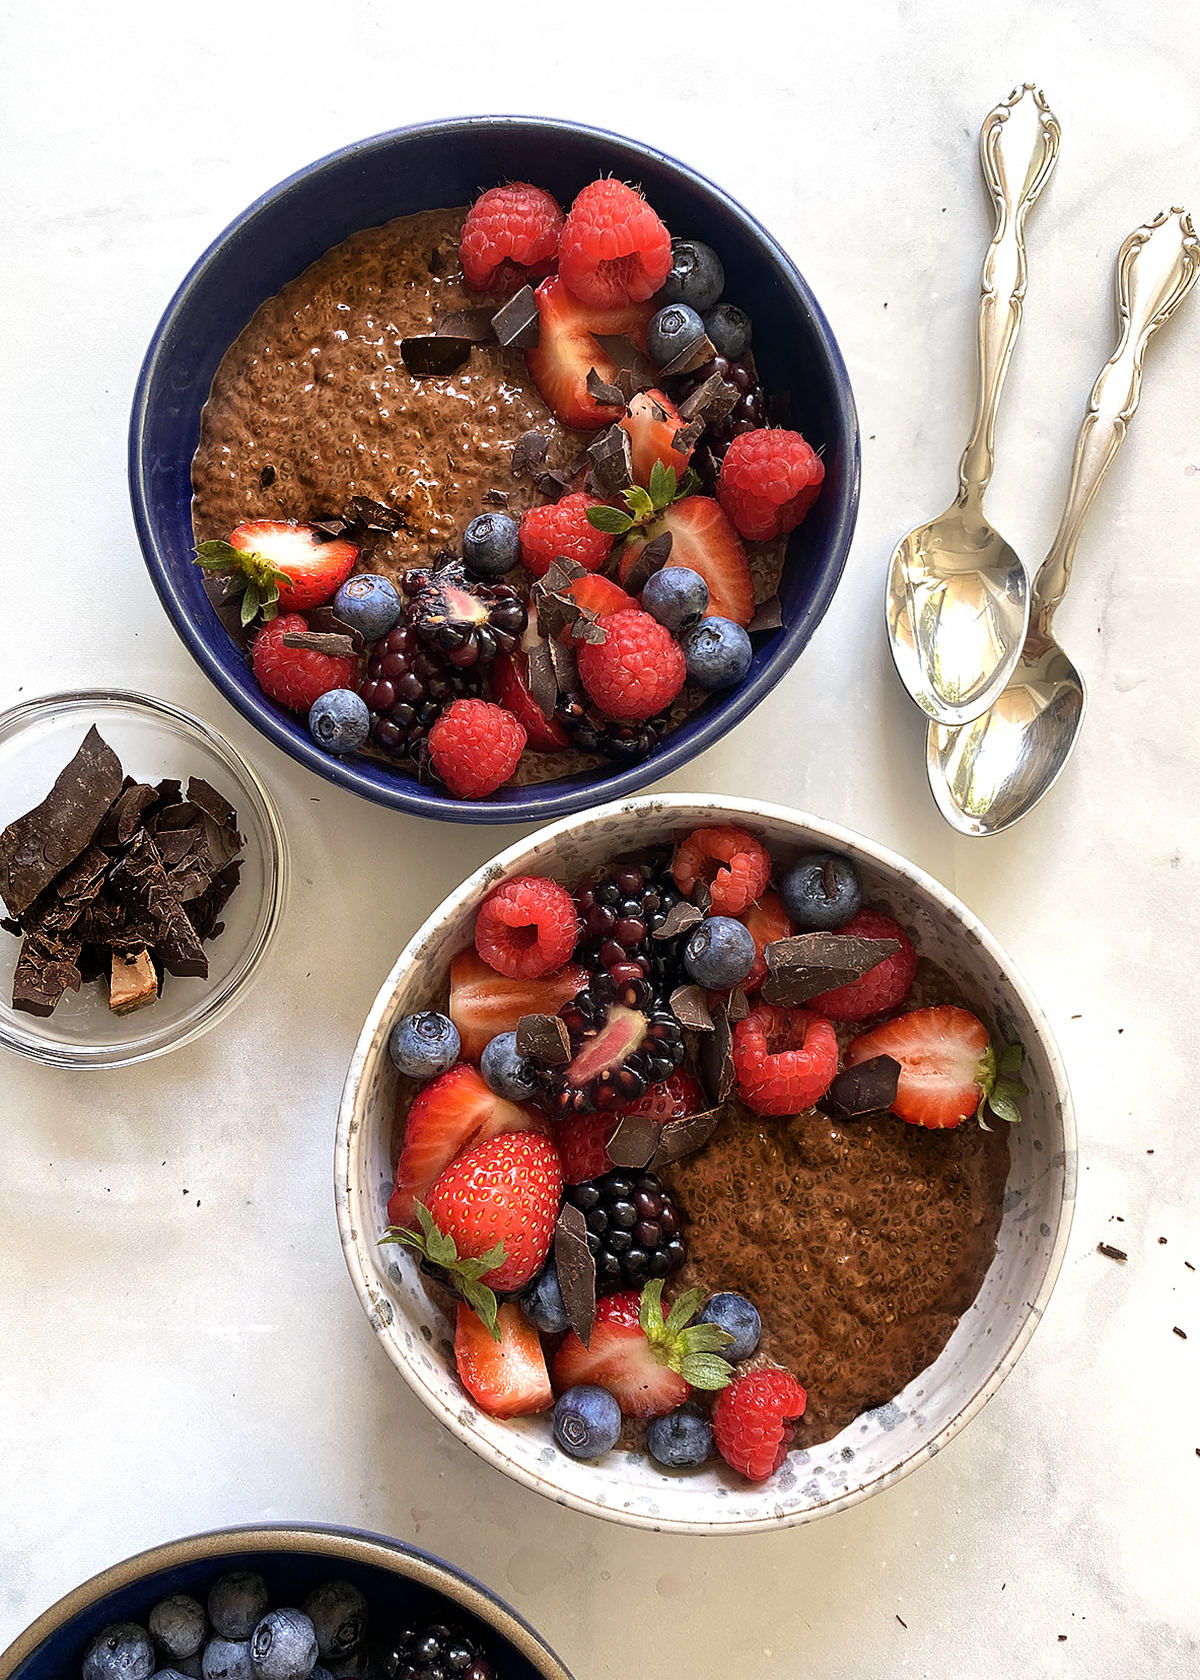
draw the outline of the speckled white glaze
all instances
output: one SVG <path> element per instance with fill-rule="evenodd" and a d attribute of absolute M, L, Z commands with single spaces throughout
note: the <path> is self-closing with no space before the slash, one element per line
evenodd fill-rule
<path fill-rule="evenodd" d="M 850 1505 L 892 1484 L 940 1450 L 984 1405 L 1017 1361 L 1043 1312 L 1065 1252 L 1077 1181 L 1074 1123 L 1065 1069 L 1043 1014 L 1004 952 L 961 903 L 914 865 L 852 833 L 786 808 L 734 799 L 650 795 L 561 820 L 504 851 L 447 898 L 402 952 L 369 1013 L 347 1075 L 339 1116 L 335 1162 L 337 1212 L 346 1261 L 370 1322 L 402 1374 L 433 1413 L 486 1461 L 558 1503 L 627 1524 L 685 1533 L 745 1533 L 803 1522 Z M 596 1463 L 575 1462 L 555 1449 L 546 1416 L 503 1422 L 479 1412 L 456 1382 L 449 1325 L 425 1295 L 411 1259 L 394 1246 L 380 1247 L 393 1172 L 389 1149 L 395 1081 L 385 1044 L 393 1021 L 413 1009 L 442 1005 L 449 958 L 470 942 L 477 906 L 497 882 L 511 875 L 540 872 L 571 884 L 592 866 L 639 846 L 668 841 L 700 823 L 738 822 L 759 836 L 778 862 L 821 847 L 851 854 L 863 875 L 868 900 L 888 910 L 908 928 L 920 952 L 940 964 L 1001 1039 L 1025 1044 L 1030 1095 L 1011 1134 L 1011 1166 L 996 1257 L 975 1300 L 938 1360 L 890 1402 L 860 1417 L 818 1449 L 794 1452 L 771 1482 L 755 1487 L 719 1465 L 683 1475 L 667 1474 L 646 1456 L 615 1451 Z"/>

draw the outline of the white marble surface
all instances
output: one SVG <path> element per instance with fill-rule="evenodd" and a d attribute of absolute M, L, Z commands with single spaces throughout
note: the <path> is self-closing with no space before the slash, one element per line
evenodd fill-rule
<path fill-rule="evenodd" d="M 251 755 L 279 798 L 295 849 L 295 896 L 267 979 L 222 1031 L 172 1057 L 111 1077 L 56 1074 L 7 1058 L 0 1074 L 0 1645 L 83 1576 L 146 1544 L 224 1522 L 318 1517 L 409 1537 L 475 1572 L 534 1620 L 582 1680 L 622 1674 L 662 1651 L 658 1672 L 839 1680 L 891 1673 L 965 1680 L 1010 1673 L 1097 1680 L 1194 1675 L 1200 1663 L 1197 1391 L 1200 1315 L 1200 1142 L 1191 1102 L 1200 856 L 1193 676 L 1200 658 L 1198 303 L 1194 297 L 1150 349 L 1141 413 L 1094 511 L 1059 628 L 1091 685 L 1087 734 L 1059 789 L 1015 833 L 987 843 L 953 840 L 923 788 L 920 725 L 890 671 L 878 608 L 883 566 L 895 536 L 947 501 L 970 410 L 971 313 L 987 220 L 972 149 L 979 119 L 1019 79 L 1040 80 L 1064 126 L 1060 167 L 1031 220 L 1031 295 L 1001 420 L 990 514 L 1022 554 L 1036 559 L 1053 532 L 1082 400 L 1111 343 L 1111 259 L 1126 232 L 1171 201 L 1200 208 L 1200 21 L 1187 3 L 871 4 L 811 7 L 479 6 L 459 39 L 434 9 L 365 1 L 63 4 L 6 8 L 3 103 L 5 616 L 0 629 L 0 702 L 70 684 L 124 684 L 167 695 L 208 717 Z M 1080 1197 L 1071 1249 L 1051 1310 L 1015 1375 L 959 1442 L 901 1486 L 846 1514 L 798 1531 L 720 1543 L 631 1533 L 556 1508 L 484 1468 L 425 1415 L 377 1348 L 344 1272 L 332 1212 L 330 1161 L 335 1104 L 358 1023 L 400 944 L 446 890 L 505 839 L 501 831 L 421 825 L 359 803 L 302 772 L 254 736 L 195 669 L 156 603 L 134 537 L 123 477 L 126 414 L 144 342 L 176 281 L 203 246 L 253 195 L 303 162 L 356 136 L 423 117 L 491 108 L 580 116 L 655 142 L 712 175 L 760 215 L 797 257 L 839 333 L 861 407 L 863 508 L 845 583 L 803 662 L 752 719 L 670 785 L 779 799 L 849 824 L 907 853 L 960 893 L 1014 954 L 1052 1017 L 1072 1074 L 1081 1134 Z M 1096 1255 L 1100 1239 L 1129 1250 L 1125 1267 Z"/>

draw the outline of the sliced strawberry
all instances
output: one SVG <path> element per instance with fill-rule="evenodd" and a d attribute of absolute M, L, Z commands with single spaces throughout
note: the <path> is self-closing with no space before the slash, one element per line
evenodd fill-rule
<path fill-rule="evenodd" d="M 749 625 L 755 610 L 753 584 L 742 540 L 716 500 L 702 496 L 689 496 L 673 504 L 639 536 L 629 538 L 622 548 L 619 569 L 620 581 L 625 582 L 647 539 L 669 530 L 673 539 L 668 564 L 693 569 L 704 578 L 709 590 L 708 615 L 727 618 L 743 626 Z"/>
<path fill-rule="evenodd" d="M 541 1269 L 552 1243 L 563 1187 L 561 1165 L 555 1144 L 543 1134 L 529 1131 L 496 1135 L 458 1155 L 430 1186 L 426 1207 L 437 1240 L 431 1243 L 428 1232 L 411 1243 L 459 1279 L 463 1295 L 473 1298 L 464 1285 L 477 1281 L 495 1291 L 514 1292 L 523 1288 Z M 472 1278 L 460 1269 L 463 1262 L 482 1261 L 488 1269 Z M 453 1243 L 453 1253 L 442 1255 L 447 1238 Z"/>
<path fill-rule="evenodd" d="M 562 751 L 570 746 L 570 736 L 555 718 L 547 719 L 535 702 L 528 686 L 528 658 L 521 648 L 499 654 L 490 666 L 491 696 L 500 705 L 515 716 L 525 729 L 527 749 L 537 752 Z"/>
<path fill-rule="evenodd" d="M 630 435 L 633 477 L 636 483 L 648 488 L 653 466 L 656 460 L 675 471 L 677 482 L 682 479 L 691 459 L 692 449 L 678 450 L 674 447 L 675 436 L 688 425 L 679 415 L 674 403 L 659 390 L 648 390 L 634 395 L 630 401 L 627 416 L 619 423 Z"/>
<path fill-rule="evenodd" d="M 637 607 L 638 602 L 616 583 L 598 572 L 573 580 L 566 590 L 581 608 L 599 617 Z M 561 639 L 572 645 L 577 644 L 578 638 L 568 629 L 563 632 Z"/>
<path fill-rule="evenodd" d="M 599 1301 L 589 1347 L 585 1347 L 574 1330 L 568 1333 L 552 1363 L 552 1381 L 558 1394 L 580 1383 L 592 1383 L 607 1389 L 617 1400 L 624 1415 L 646 1418 L 660 1417 L 682 1405 L 691 1391 L 688 1381 L 657 1358 L 639 1322 L 639 1294 L 633 1290 L 608 1296 Z"/>
<path fill-rule="evenodd" d="M 748 927 L 755 939 L 756 957 L 754 965 L 742 988 L 749 997 L 759 990 L 768 973 L 764 952 L 766 944 L 795 935 L 795 928 L 777 894 L 769 890 L 737 917 Z"/>
<path fill-rule="evenodd" d="M 555 1014 L 587 985 L 592 977 L 582 966 L 569 963 L 556 972 L 536 980 L 511 979 L 495 972 L 471 946 L 452 959 L 450 970 L 450 995 L 448 1013 L 460 1033 L 462 1057 L 467 1061 L 477 1063 L 487 1043 L 498 1034 L 515 1030 L 522 1015 Z"/>
<path fill-rule="evenodd" d="M 893 1056 L 902 1066 L 892 1112 L 906 1121 L 932 1129 L 952 1128 L 975 1113 L 983 1096 L 990 1092 L 995 1076 L 995 1060 L 986 1026 L 969 1011 L 952 1005 L 913 1010 L 854 1039 L 844 1054 L 847 1067 L 880 1055 Z"/>
<path fill-rule="evenodd" d="M 544 400 L 564 426 L 596 430 L 623 418 L 623 407 L 601 404 L 588 394 L 586 384 L 589 371 L 594 368 L 601 379 L 610 383 L 619 371 L 616 363 L 598 342 L 598 336 L 629 337 L 644 351 L 646 329 L 655 311 L 653 301 L 607 310 L 586 306 L 571 294 L 556 275 L 542 282 L 535 293 L 540 316 L 540 335 L 538 344 L 526 352 L 529 370 Z"/>
<path fill-rule="evenodd" d="M 430 1187 L 456 1156 L 471 1146 L 504 1132 L 549 1131 L 548 1121 L 538 1110 L 496 1097 L 475 1067 L 461 1062 L 423 1087 L 409 1107 L 393 1190 L 388 1203 L 388 1218 L 391 1225 L 408 1226 L 413 1222 L 416 1201 L 425 1201 Z"/>
<path fill-rule="evenodd" d="M 555 1404 L 538 1331 L 529 1324 L 515 1303 L 504 1303 L 498 1307 L 497 1326 L 501 1337 L 497 1342 L 473 1309 L 464 1302 L 458 1305 L 455 1336 L 455 1355 L 459 1379 L 478 1406 L 489 1415 L 504 1418 L 527 1415 L 546 1410 Z"/>
<path fill-rule="evenodd" d="M 284 574 L 289 581 L 278 581 L 280 611 L 299 611 L 328 602 L 355 567 L 359 551 L 356 545 L 340 537 L 326 542 L 312 526 L 293 521 L 283 522 L 260 520 L 240 524 L 229 537 L 230 547 L 244 557 L 239 567 L 256 580 L 259 573 Z"/>

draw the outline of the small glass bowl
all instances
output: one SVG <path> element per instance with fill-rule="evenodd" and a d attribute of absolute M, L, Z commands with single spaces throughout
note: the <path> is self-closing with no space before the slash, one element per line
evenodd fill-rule
<path fill-rule="evenodd" d="M 42 800 L 93 724 L 120 759 L 126 773 L 144 781 L 195 776 L 207 780 L 234 805 L 244 841 L 240 882 L 222 913 L 224 932 L 204 946 L 211 968 L 207 979 L 166 975 L 159 1001 L 122 1017 L 111 1013 L 103 982 L 85 983 L 78 992 L 66 992 L 54 1012 L 44 1019 L 12 1009 L 12 983 L 21 941 L 0 929 L 0 1046 L 50 1066 L 68 1068 L 119 1067 L 150 1059 L 194 1040 L 222 1020 L 246 994 L 272 942 L 285 908 L 289 871 L 286 839 L 273 801 L 254 770 L 209 724 L 165 701 L 121 689 L 61 692 L 31 700 L 0 714 L 0 830 Z"/>

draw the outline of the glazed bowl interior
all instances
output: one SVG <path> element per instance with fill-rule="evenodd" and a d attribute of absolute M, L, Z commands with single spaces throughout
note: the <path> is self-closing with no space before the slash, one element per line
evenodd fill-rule
<path fill-rule="evenodd" d="M 330 780 L 387 806 L 445 819 L 484 822 L 542 821 L 638 790 L 697 755 L 748 713 L 797 659 L 829 605 L 844 566 L 858 505 L 859 437 L 849 382 L 837 343 L 812 293 L 791 260 L 747 212 L 707 180 L 662 154 L 616 135 L 537 118 L 479 117 L 429 124 L 368 139 L 318 161 L 264 195 L 222 234 L 188 274 L 154 334 L 141 372 L 130 423 L 130 485 L 137 528 L 150 574 L 181 638 L 225 696 L 279 747 Z M 822 449 L 827 478 L 815 508 L 790 540 L 781 597 L 784 628 L 758 638 L 751 672 L 738 688 L 710 697 L 643 764 L 606 775 L 591 772 L 464 802 L 362 755 L 333 759 L 312 743 L 303 718 L 278 707 L 259 690 L 244 654 L 219 623 L 193 559 L 190 467 L 199 439 L 201 410 L 221 358 L 260 304 L 349 234 L 416 211 L 465 205 L 484 187 L 515 177 L 537 181 L 566 203 L 599 173 L 636 181 L 673 232 L 704 238 L 717 249 L 727 273 L 727 295 L 749 311 L 755 323 L 754 347 L 764 387 L 790 396 L 793 424 Z"/>
<path fill-rule="evenodd" d="M 509 849 L 453 893 L 416 934 L 380 990 L 360 1037 L 344 1089 L 336 1154 L 336 1197 L 346 1260 L 371 1324 L 408 1383 L 446 1426 L 494 1466 L 558 1502 L 617 1521 L 662 1530 L 725 1534 L 792 1525 L 843 1508 L 895 1482 L 938 1450 L 980 1409 L 1015 1363 L 1044 1309 L 1065 1249 L 1075 1189 L 1075 1142 L 1068 1087 L 1061 1059 L 1039 1006 L 994 940 L 953 896 L 914 866 L 851 833 L 783 808 L 740 801 L 668 796 L 633 800 L 554 825 Z M 508 875 L 547 874 L 568 885 L 615 856 L 676 839 L 701 824 L 739 823 L 763 839 L 778 866 L 814 849 L 835 849 L 853 857 L 863 876 L 866 900 L 895 916 L 1003 1041 L 1025 1044 L 1030 1096 L 1011 1135 L 1011 1165 L 997 1252 L 980 1292 L 938 1359 L 898 1395 L 859 1418 L 826 1444 L 793 1453 L 771 1482 L 755 1487 L 716 1463 L 682 1475 L 663 1470 L 645 1455 L 615 1451 L 592 1463 L 576 1462 L 555 1449 L 545 1416 L 502 1423 L 477 1410 L 456 1381 L 450 1326 L 428 1299 L 409 1256 L 394 1246 L 381 1247 L 395 1158 L 392 1136 L 396 1083 L 385 1045 L 395 1019 L 412 1010 L 445 1006 L 447 963 L 471 941 L 478 904 Z"/>
<path fill-rule="evenodd" d="M 497 1680 L 572 1680 L 566 1668 L 530 1626 L 506 1604 L 468 1576 L 430 1554 L 382 1537 L 331 1528 L 270 1526 L 214 1532 L 176 1541 L 122 1562 L 84 1583 L 49 1609 L 0 1657 L 0 1680 L 75 1680 L 89 1641 L 110 1622 L 131 1621 L 143 1624 L 155 1602 L 171 1593 L 186 1593 L 203 1603 L 214 1580 L 227 1569 L 250 1570 L 264 1576 L 272 1606 L 298 1605 L 316 1585 L 331 1579 L 347 1580 L 360 1589 L 368 1601 L 368 1626 L 400 1627 L 411 1617 L 413 1623 L 451 1618 L 480 1639 L 495 1665 Z"/>

